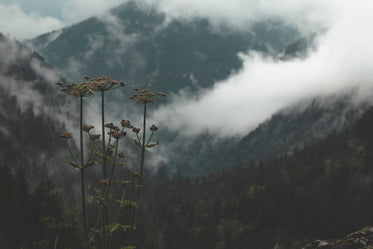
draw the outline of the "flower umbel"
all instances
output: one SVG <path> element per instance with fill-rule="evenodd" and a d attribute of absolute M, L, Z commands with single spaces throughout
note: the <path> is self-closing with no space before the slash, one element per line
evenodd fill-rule
<path fill-rule="evenodd" d="M 59 135 L 62 137 L 67 139 L 72 138 L 72 134 L 68 132 L 63 132 Z"/>
<path fill-rule="evenodd" d="M 157 126 L 153 124 L 150 128 L 150 131 L 157 131 L 158 129 L 158 127 Z"/>
<path fill-rule="evenodd" d="M 90 125 L 91 126 L 86 125 L 83 125 L 82 129 L 84 129 L 82 130 L 88 133 L 92 128 L 93 130 L 94 126 Z"/>
<path fill-rule="evenodd" d="M 159 92 L 157 93 L 151 92 L 147 89 L 140 90 L 139 88 L 135 88 L 133 89 L 136 93 L 132 94 L 134 95 L 129 96 L 129 98 L 134 100 L 137 104 L 154 103 L 159 99 L 162 97 L 166 97 L 167 96 L 165 93 Z"/>

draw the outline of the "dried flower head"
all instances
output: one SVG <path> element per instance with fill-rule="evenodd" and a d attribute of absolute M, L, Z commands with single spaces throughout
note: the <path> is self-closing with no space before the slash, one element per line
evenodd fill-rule
<path fill-rule="evenodd" d="M 100 138 L 100 134 L 93 134 L 91 135 L 90 136 L 90 140 L 94 140 L 92 141 L 97 140 Z"/>
<path fill-rule="evenodd" d="M 134 128 L 133 127 L 130 121 L 128 120 L 122 120 L 121 123 L 122 127 L 130 129 Z"/>
<path fill-rule="evenodd" d="M 56 83 L 60 88 L 61 91 L 66 92 L 70 95 L 76 97 L 85 97 L 90 95 L 95 94 L 96 89 L 97 88 L 88 81 L 83 82 L 78 84 L 79 83 L 70 83 L 65 85 L 63 82 L 60 81 Z M 87 77 L 89 76 L 84 76 Z"/>
<path fill-rule="evenodd" d="M 140 128 L 133 127 L 132 130 L 134 133 L 138 134 L 140 132 Z"/>
<path fill-rule="evenodd" d="M 151 131 L 157 131 L 158 129 L 158 127 L 157 126 L 153 124 L 150 128 Z"/>
<path fill-rule="evenodd" d="M 62 137 L 68 139 L 72 137 L 72 134 L 68 132 L 63 132 L 59 135 Z"/>
<path fill-rule="evenodd" d="M 126 86 L 125 85 L 125 83 L 121 81 L 118 86 L 118 81 L 114 80 L 110 77 L 100 76 L 102 77 L 96 78 L 90 78 L 87 76 L 84 77 L 88 80 L 89 78 L 89 83 L 95 91 L 99 91 L 103 92 L 116 89 L 117 88 Z"/>
<path fill-rule="evenodd" d="M 119 139 L 120 139 L 126 136 L 127 134 L 127 132 L 125 131 L 115 131 L 113 135 L 112 133 L 112 137 L 118 140 Z"/>
<path fill-rule="evenodd" d="M 166 97 L 168 95 L 162 92 L 157 92 L 157 95 L 159 95 L 163 97 Z"/>
<path fill-rule="evenodd" d="M 115 127 L 113 123 L 108 123 L 103 126 L 106 128 L 108 128 L 112 130 L 116 128 Z"/>
<path fill-rule="evenodd" d="M 83 125 L 82 130 L 88 133 L 90 130 L 94 128 L 94 126 L 90 125 L 91 126 L 85 125 Z"/>
<path fill-rule="evenodd" d="M 159 91 L 157 94 L 148 90 L 149 89 L 144 89 L 140 91 L 139 92 L 140 88 L 136 88 L 133 90 L 137 92 L 136 93 L 128 97 L 131 99 L 132 99 L 138 104 L 155 103 L 159 98 L 164 97 L 167 95 Z"/>
<path fill-rule="evenodd" d="M 127 187 L 128 184 L 130 184 L 130 181 L 121 181 L 121 186 L 126 187 Z"/>
<path fill-rule="evenodd" d="M 99 181 L 99 185 L 103 188 L 107 186 L 109 182 L 109 179 L 103 179 Z M 111 183 L 115 182 L 113 181 L 115 180 L 111 180 Z"/>
<path fill-rule="evenodd" d="M 114 80 L 110 77 L 104 77 L 104 76 L 97 78 L 92 78 L 88 76 L 84 76 L 85 81 L 81 83 L 74 83 L 66 84 L 66 85 L 62 82 L 60 81 L 56 83 L 59 87 L 60 86 L 62 91 L 68 92 L 68 94 L 77 97 L 85 97 L 93 94 L 94 95 L 96 91 L 104 91 L 113 90 L 120 87 L 124 87 L 125 83 L 121 81 L 118 85 L 118 81 Z"/>

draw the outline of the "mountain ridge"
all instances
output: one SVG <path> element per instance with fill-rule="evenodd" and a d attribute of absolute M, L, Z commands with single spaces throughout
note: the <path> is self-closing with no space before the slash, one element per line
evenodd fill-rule
<path fill-rule="evenodd" d="M 205 19 L 197 18 L 190 20 L 173 20 L 166 22 L 165 15 L 148 6 L 141 6 L 132 0 L 99 17 L 93 17 L 69 27 L 32 39 L 29 43 L 70 80 L 80 80 L 84 74 L 93 77 L 103 74 L 109 75 L 116 79 L 125 81 L 129 87 L 151 88 L 171 94 L 186 90 L 193 96 L 200 91 L 208 91 L 214 83 L 227 78 L 243 66 L 237 55 L 238 52 L 257 51 L 280 60 L 289 60 L 299 57 L 305 57 L 312 48 L 316 35 L 304 38 L 292 28 L 275 21 L 268 21 L 255 24 L 247 31 L 230 30 L 226 26 L 225 33 L 219 31 Z M 167 165 L 186 175 L 195 176 L 222 169 L 215 164 L 227 167 L 240 163 L 248 163 L 253 160 L 288 152 L 294 148 L 316 140 L 334 129 L 340 130 L 342 126 L 348 127 L 348 122 L 344 124 L 333 123 L 332 119 L 343 121 L 345 115 L 340 107 L 333 116 L 333 109 L 314 104 L 313 111 L 309 110 L 307 115 L 295 111 L 293 117 L 286 117 L 281 112 L 262 124 L 239 142 L 232 138 L 220 140 L 209 134 L 202 134 L 185 143 L 178 133 L 162 131 L 163 141 L 163 152 L 170 152 L 161 156 L 169 158 L 157 167 Z M 363 105 L 354 109 L 345 103 L 346 110 L 350 109 L 351 123 L 364 109 Z M 309 122 L 324 123 L 325 132 L 314 129 L 310 132 L 311 125 L 304 119 L 309 115 Z M 279 127 L 281 119 L 294 127 L 298 134 L 283 126 L 277 133 L 273 133 L 274 125 Z M 122 95 L 110 97 L 113 103 L 120 98 L 126 101 Z M 262 134 L 268 125 L 271 138 Z M 131 115 L 127 107 L 120 115 Z M 303 131 L 298 128 L 299 123 L 304 126 Z M 182 150 L 175 152 L 175 148 Z M 344 102 L 335 97 L 337 101 Z"/>
<path fill-rule="evenodd" d="M 96 77 L 106 74 L 118 79 L 126 80 L 129 84 L 135 84 L 141 87 L 148 87 L 148 84 L 155 85 L 160 91 L 175 92 L 187 86 L 195 90 L 190 78 L 193 77 L 201 87 L 211 86 L 213 82 L 227 77 L 233 69 L 238 69 L 241 63 L 236 53 L 252 49 L 269 53 L 273 50 L 280 51 L 299 36 L 294 29 L 277 22 L 258 23 L 254 28 L 245 32 L 230 30 L 224 34 L 216 31 L 206 19 L 196 19 L 188 21 L 173 20 L 165 24 L 165 16 L 153 9 L 146 9 L 131 1 L 114 9 L 101 17 L 94 17 L 57 32 L 52 42 L 46 42 L 48 34 L 34 39 L 28 42 L 50 63 L 63 72 L 71 79 L 68 69 L 65 64 L 78 62 L 78 66 L 82 66 L 80 75 L 72 75 L 74 80 L 80 79 L 82 73 Z M 284 37 L 288 37 L 289 42 L 283 41 Z M 285 32 L 291 35 L 281 35 Z"/>

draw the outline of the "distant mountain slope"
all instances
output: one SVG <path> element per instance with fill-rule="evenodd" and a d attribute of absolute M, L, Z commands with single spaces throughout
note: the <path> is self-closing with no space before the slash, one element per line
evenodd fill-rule
<path fill-rule="evenodd" d="M 50 63 L 57 68 L 70 80 L 80 81 L 83 75 L 98 76 L 107 75 L 127 83 L 127 88 L 138 87 L 171 93 L 186 89 L 191 92 L 208 89 L 216 82 L 226 78 L 234 71 L 240 69 L 242 63 L 237 56 L 237 52 L 245 52 L 251 50 L 261 51 L 282 60 L 306 56 L 308 51 L 312 46 L 314 37 L 303 38 L 292 28 L 271 20 L 256 24 L 246 31 L 231 30 L 227 27 L 219 29 L 204 19 L 182 20 L 167 20 L 163 14 L 148 6 L 140 5 L 132 0 L 99 17 L 93 17 L 75 25 L 36 38 L 28 42 Z M 166 159 L 163 165 L 189 176 L 202 175 L 226 167 L 288 152 L 307 143 L 313 142 L 335 129 L 340 132 L 358 117 L 365 108 L 353 106 L 347 101 L 334 98 L 336 102 L 326 107 L 316 101 L 303 112 L 297 111 L 276 114 L 268 121 L 261 125 L 242 140 L 228 139 L 219 140 L 207 133 L 192 139 L 186 139 L 168 131 L 162 131 L 160 140 L 163 150 L 156 152 Z M 119 97 L 114 95 L 111 99 L 114 103 Z M 122 113 L 129 112 L 129 108 L 123 108 Z"/>
<path fill-rule="evenodd" d="M 247 163 L 253 160 L 264 159 L 268 157 L 282 154 L 291 151 L 295 148 L 302 148 L 307 144 L 313 143 L 317 141 L 333 131 L 340 132 L 347 128 L 358 119 L 365 110 L 370 106 L 368 103 L 354 104 L 352 99 L 354 95 L 347 95 L 330 97 L 327 104 L 323 98 L 315 99 L 303 107 L 292 107 L 288 110 L 282 111 L 273 115 L 270 120 L 266 121 L 245 137 L 231 150 L 235 158 L 230 157 L 237 163 L 236 157 L 242 162 Z"/>
<path fill-rule="evenodd" d="M 50 63 L 61 71 L 68 79 L 79 80 L 83 74 L 94 76 L 108 75 L 136 86 L 143 87 L 151 86 L 155 89 L 167 92 L 177 91 L 186 87 L 193 89 L 210 86 L 217 80 L 225 78 L 234 70 L 240 68 L 241 62 L 237 56 L 237 52 L 245 52 L 249 50 L 256 50 L 268 53 L 277 53 L 283 50 L 286 46 L 299 38 L 299 34 L 292 28 L 284 26 L 281 22 L 270 21 L 256 24 L 250 30 L 244 31 L 231 30 L 227 28 L 222 31 L 213 26 L 205 19 L 183 20 L 173 20 L 168 23 L 164 15 L 149 7 L 143 6 L 131 1 L 114 9 L 109 13 L 99 17 L 94 17 L 70 27 L 35 38 L 29 42 Z"/>
<path fill-rule="evenodd" d="M 61 93 L 54 87 L 56 80 L 62 79 L 56 71 L 46 63 L 42 57 L 19 42 L 10 39 L 5 36 L 0 34 L 0 150 L 0 156 L 2 163 L 15 168 L 21 165 L 25 166 L 27 165 L 26 169 L 30 169 L 31 165 L 54 165 L 65 157 L 65 153 L 59 153 L 65 146 L 64 141 L 59 138 L 58 134 L 64 127 L 64 121 L 68 121 L 66 117 L 70 115 L 64 107 L 69 104 Z M 58 168 L 53 166 L 49 168 L 52 172 Z"/>
<path fill-rule="evenodd" d="M 373 223 L 371 194 L 373 190 L 373 134 L 372 130 L 373 120 L 373 109 L 369 108 L 351 127 L 339 134 L 334 132 L 313 144 L 279 157 L 250 164 L 227 169 L 218 173 L 206 175 L 193 181 L 180 178 L 160 184 L 156 187 L 149 189 L 144 199 L 147 203 L 143 205 L 142 215 L 143 219 L 139 229 L 138 246 L 145 249 L 160 244 L 164 249 L 179 248 L 226 248 L 259 249 L 263 248 L 298 249 L 316 239 L 338 238 Z M 364 248 L 360 243 L 355 246 L 340 248 Z M 147 235 L 145 240 L 143 234 Z"/>
<path fill-rule="evenodd" d="M 353 95 L 344 95 L 343 97 L 339 96 L 328 97 L 328 100 L 322 98 L 316 99 L 298 106 L 283 110 L 275 114 L 268 120 L 259 125 L 258 127 L 243 138 L 216 139 L 214 136 L 204 135 L 193 139 L 187 142 L 178 139 L 174 142 L 170 144 L 170 151 L 174 152 L 169 154 L 170 160 L 175 168 L 184 175 L 195 176 L 200 176 L 210 172 L 216 172 L 225 168 L 235 166 L 241 164 L 248 164 L 253 161 L 266 159 L 289 153 L 296 148 L 301 149 L 306 145 L 315 143 L 329 134 L 334 131 L 339 133 L 351 126 L 362 114 L 370 106 L 368 103 L 354 104 Z M 178 148 L 178 150 L 172 150 L 172 147 Z"/>

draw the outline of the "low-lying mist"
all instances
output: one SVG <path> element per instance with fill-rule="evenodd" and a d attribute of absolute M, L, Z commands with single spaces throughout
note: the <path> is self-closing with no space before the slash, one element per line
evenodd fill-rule
<path fill-rule="evenodd" d="M 232 137 L 245 135 L 277 111 L 304 99 L 341 93 L 357 88 L 356 102 L 364 101 L 372 94 L 373 78 L 372 71 L 373 49 L 372 45 L 373 39 L 370 29 L 373 23 L 373 18 L 369 11 L 373 5 L 368 1 L 362 1 L 357 4 L 347 1 L 338 2 L 328 1 L 329 11 L 334 14 L 326 31 L 320 34 L 315 40 L 314 48 L 310 50 L 306 58 L 294 58 L 290 60 L 281 60 L 266 56 L 260 53 L 251 51 L 243 51 L 238 55 L 242 61 L 243 65 L 242 69 L 231 74 L 228 79 L 218 82 L 210 89 L 205 89 L 198 94 L 191 95 L 183 91 L 171 97 L 172 101 L 160 107 L 154 114 L 153 119 L 157 120 L 159 124 L 173 131 L 181 131 L 184 136 L 193 136 L 206 132 L 213 134 L 218 137 Z"/>

